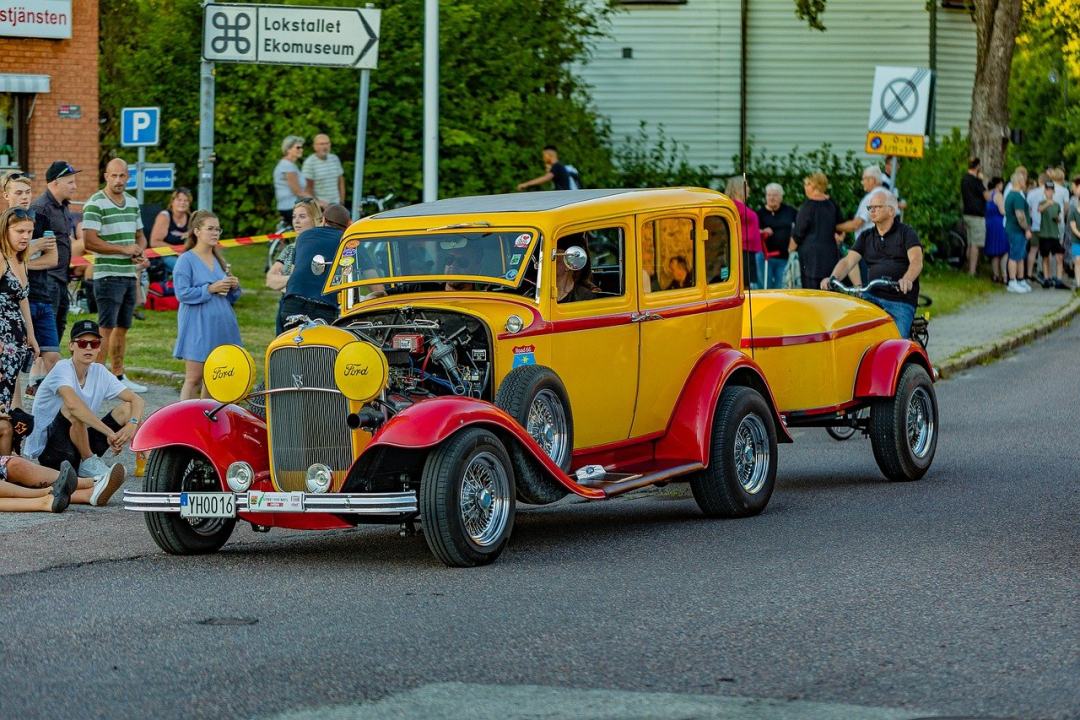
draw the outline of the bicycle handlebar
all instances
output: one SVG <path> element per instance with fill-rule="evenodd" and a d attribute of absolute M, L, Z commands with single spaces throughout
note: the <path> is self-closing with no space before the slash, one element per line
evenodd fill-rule
<path fill-rule="evenodd" d="M 849 286 L 845 285 L 839 280 L 835 278 L 830 278 L 830 288 L 850 295 L 860 295 L 878 287 L 899 291 L 899 282 L 886 278 L 881 278 L 874 280 L 863 286 Z"/>

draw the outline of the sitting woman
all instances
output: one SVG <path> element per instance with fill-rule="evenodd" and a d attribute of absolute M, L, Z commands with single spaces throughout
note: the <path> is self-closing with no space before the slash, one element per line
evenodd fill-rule
<path fill-rule="evenodd" d="M 668 290 L 693 287 L 694 283 L 693 276 L 689 265 L 686 259 L 682 255 L 677 255 L 670 258 L 668 265 L 672 280 L 670 284 L 664 289 Z"/>
<path fill-rule="evenodd" d="M 268 288 L 284 293 L 295 264 L 296 242 L 304 231 L 314 228 L 322 224 L 322 212 L 317 202 L 309 197 L 297 201 L 292 211 L 292 226 L 297 238 L 280 252 L 265 277 L 265 283 Z"/>
<path fill-rule="evenodd" d="M 72 503 L 102 506 L 106 504 L 113 493 L 122 485 L 125 475 L 121 464 L 114 465 L 112 471 L 96 481 L 89 478 L 79 478 L 69 462 L 62 462 L 59 471 L 42 466 L 19 456 L 0 456 L 0 512 L 62 512 Z"/>
<path fill-rule="evenodd" d="M 167 208 L 158 213 L 150 233 L 149 242 L 150 248 L 170 248 L 181 253 L 189 232 L 190 209 L 192 200 L 191 190 L 181 187 L 174 191 Z M 151 261 L 155 264 L 160 262 L 171 276 L 177 261 L 177 255 L 168 255 Z"/>
<path fill-rule="evenodd" d="M 573 271 L 566 267 L 564 260 L 564 253 L 571 246 L 583 247 L 583 238 L 581 234 L 563 237 L 558 244 L 559 252 L 557 256 L 555 278 L 558 303 L 567 303 L 593 299 L 597 298 L 598 289 L 591 281 L 591 260 L 586 252 L 586 263 L 580 270 Z"/>

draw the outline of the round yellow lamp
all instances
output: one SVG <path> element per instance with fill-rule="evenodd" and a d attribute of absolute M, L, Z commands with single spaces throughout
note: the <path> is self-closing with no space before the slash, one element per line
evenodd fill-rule
<path fill-rule="evenodd" d="M 342 347 L 335 362 L 334 372 L 335 382 L 338 388 L 348 399 L 362 403 L 371 400 L 379 395 L 386 386 L 388 378 L 388 365 L 385 355 L 372 344 L 361 341 L 354 341 Z"/>
<path fill-rule="evenodd" d="M 222 403 L 234 403 L 247 396 L 253 387 L 256 376 L 255 362 L 251 354 L 242 347 L 230 344 L 218 346 L 211 351 L 204 364 L 203 381 L 209 395 L 215 400 Z"/>

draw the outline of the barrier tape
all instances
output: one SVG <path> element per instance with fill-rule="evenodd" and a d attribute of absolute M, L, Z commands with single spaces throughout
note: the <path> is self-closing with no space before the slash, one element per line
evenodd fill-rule
<path fill-rule="evenodd" d="M 234 247 L 257 244 L 267 243 L 274 240 L 292 238 L 296 236 L 296 231 L 286 231 L 288 232 L 241 237 L 219 240 L 219 245 L 223 247 Z M 158 258 L 182 254 L 185 250 L 182 245 L 178 247 L 163 247 L 147 248 L 142 252 L 145 258 Z M 70 267 L 93 265 L 92 260 L 95 256 L 92 252 L 79 257 L 71 257 Z"/>

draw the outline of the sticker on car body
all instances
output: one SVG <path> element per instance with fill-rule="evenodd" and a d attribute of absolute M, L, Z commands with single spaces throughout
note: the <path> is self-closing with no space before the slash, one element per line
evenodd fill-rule
<path fill-rule="evenodd" d="M 535 353 L 535 345 L 529 345 L 517 346 L 513 347 L 513 359 L 512 368 L 523 366 L 536 364 Z"/>

